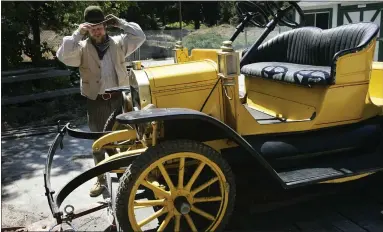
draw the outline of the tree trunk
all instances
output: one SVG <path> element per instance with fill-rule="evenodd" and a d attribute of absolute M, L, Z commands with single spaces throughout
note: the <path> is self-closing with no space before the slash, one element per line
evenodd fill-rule
<path fill-rule="evenodd" d="M 40 25 L 38 8 L 39 6 L 39 2 L 32 2 L 32 7 L 33 5 L 30 23 L 32 29 L 33 39 L 32 62 L 35 66 L 39 66 L 41 62 L 42 54 L 41 55 L 40 38 Z"/>
<path fill-rule="evenodd" d="M 200 29 L 200 24 L 201 26 L 200 21 L 199 19 L 195 19 L 194 22 L 194 27 L 196 30 Z"/>

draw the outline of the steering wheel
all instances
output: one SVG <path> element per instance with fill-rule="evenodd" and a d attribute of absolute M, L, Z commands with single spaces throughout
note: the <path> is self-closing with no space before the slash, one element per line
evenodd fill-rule
<path fill-rule="evenodd" d="M 293 28 L 297 28 L 302 26 L 303 24 L 304 26 L 304 13 L 303 11 L 297 3 L 298 2 L 292 1 L 286 1 L 275 3 L 277 2 L 272 1 L 268 1 L 264 4 L 266 4 L 266 8 L 269 14 L 271 14 L 274 18 L 278 18 L 278 14 L 282 14 L 283 15 L 279 20 L 280 24 Z M 300 22 L 298 23 L 294 20 L 292 20 L 287 17 L 286 17 L 288 12 L 292 10 L 290 9 L 294 9 L 297 11 L 300 18 Z"/>
<path fill-rule="evenodd" d="M 252 16 L 252 17 L 249 22 L 255 26 L 261 28 L 265 28 L 268 22 L 268 18 L 266 13 L 265 12 L 259 4 L 260 3 L 256 3 L 249 1 L 240 1 L 235 4 L 236 8 L 238 14 L 240 19 L 244 19 L 247 16 Z"/>

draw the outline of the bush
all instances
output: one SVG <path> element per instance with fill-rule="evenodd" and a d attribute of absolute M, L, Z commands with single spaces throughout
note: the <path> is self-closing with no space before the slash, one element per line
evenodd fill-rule
<path fill-rule="evenodd" d="M 179 29 L 180 27 L 180 23 L 178 22 L 173 22 L 175 23 L 170 23 L 165 26 L 165 30 L 170 30 Z M 194 30 L 194 23 L 188 23 L 182 22 L 182 27 L 183 29 Z M 200 28 L 201 29 L 207 28 L 207 26 L 205 24 L 201 23 Z"/>
<path fill-rule="evenodd" d="M 221 47 L 223 41 L 227 40 L 222 36 L 214 32 L 206 32 L 208 33 L 200 34 L 191 34 L 187 36 L 183 39 L 183 45 L 189 49 L 189 51 L 195 48 L 206 48 L 217 49 Z"/>

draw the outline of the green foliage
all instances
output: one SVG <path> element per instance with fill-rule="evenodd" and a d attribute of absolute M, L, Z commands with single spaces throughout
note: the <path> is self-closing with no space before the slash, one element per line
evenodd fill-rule
<path fill-rule="evenodd" d="M 165 29 L 179 29 L 180 27 L 180 23 L 178 22 L 173 22 L 175 23 L 170 23 L 165 26 Z M 184 29 L 193 30 L 195 25 L 192 23 L 190 23 L 182 22 L 182 28 Z M 204 24 L 201 24 L 200 27 L 200 29 L 204 29 L 208 27 Z"/>
<path fill-rule="evenodd" d="M 184 46 L 188 48 L 190 50 L 189 51 L 195 48 L 211 48 L 215 49 L 220 47 L 221 46 L 223 41 L 226 40 L 224 37 L 219 34 L 215 32 L 210 31 L 206 33 L 199 33 L 191 34 L 185 37 L 183 41 Z"/>
<path fill-rule="evenodd" d="M 221 16 L 220 21 L 221 25 L 223 23 L 230 23 L 230 19 L 235 16 L 236 16 L 235 3 L 236 2 L 230 1 L 221 1 L 220 3 L 219 1 L 220 7 L 220 14 Z"/>
<path fill-rule="evenodd" d="M 112 14 L 124 18 L 129 21 L 137 22 L 144 30 L 156 30 L 163 26 L 170 28 L 178 29 L 179 13 L 179 2 L 157 2 L 111 1 L 16 1 L 12 2 L 2 2 L 2 48 L 3 52 L 2 57 L 2 64 L 4 70 L 16 67 L 20 64 L 22 52 L 41 64 L 41 54 L 50 49 L 42 44 L 35 44 L 39 39 L 40 30 L 51 30 L 66 35 L 72 33 L 83 21 L 83 12 L 86 7 L 90 5 L 98 5 L 104 10 L 105 14 Z M 219 22 L 229 23 L 231 18 L 235 15 L 234 3 L 229 1 L 217 2 L 194 1 L 196 2 L 182 2 L 182 18 L 185 24 L 182 28 L 190 30 L 204 28 L 215 25 Z M 30 38 L 32 34 L 36 38 Z"/>
<path fill-rule="evenodd" d="M 27 37 L 29 33 L 29 27 L 25 23 L 25 16 L 28 15 L 29 10 L 26 5 L 20 4 L 16 2 L 3 2 L 1 12 L 2 16 L 1 19 L 2 41 L 1 45 L 2 51 L 2 66 L 3 70 L 15 67 L 18 63 L 22 61 L 21 55 L 24 48 L 25 47 L 23 42 Z"/>
<path fill-rule="evenodd" d="M 57 32 L 62 32 L 66 34 L 71 33 L 83 22 L 83 12 L 86 7 L 92 4 L 96 5 L 100 5 L 106 14 L 114 14 L 118 16 L 121 12 L 125 12 L 130 6 L 138 4 L 135 2 L 119 2 L 97 1 L 59 1 L 41 2 L 37 1 L 31 2 L 21 1 L 19 2 L 2 2 L 2 65 L 4 70 L 17 67 L 22 60 L 21 56 L 23 52 L 33 60 L 41 60 L 41 55 L 50 49 L 44 43 L 40 44 L 36 44 L 35 40 L 29 37 L 30 34 L 40 35 L 40 30 L 53 30 Z M 32 32 L 31 28 L 35 29 Z M 36 27 L 33 26 L 37 23 Z"/>

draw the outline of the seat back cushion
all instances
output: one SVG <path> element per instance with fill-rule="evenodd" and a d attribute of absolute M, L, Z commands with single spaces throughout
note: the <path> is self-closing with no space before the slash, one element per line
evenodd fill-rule
<path fill-rule="evenodd" d="M 260 45 L 258 48 L 251 51 L 243 51 L 246 52 L 250 52 L 248 62 L 243 65 L 259 62 L 281 62 L 320 66 L 331 66 L 333 62 L 333 59 L 337 52 L 344 50 L 356 48 L 365 46 L 378 34 L 379 28 L 376 24 L 367 22 L 358 23 L 345 25 L 330 29 L 323 30 L 315 27 L 306 27 L 295 29 L 282 33 L 279 35 Z"/>

